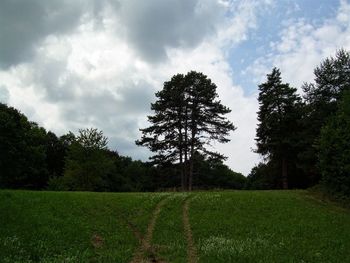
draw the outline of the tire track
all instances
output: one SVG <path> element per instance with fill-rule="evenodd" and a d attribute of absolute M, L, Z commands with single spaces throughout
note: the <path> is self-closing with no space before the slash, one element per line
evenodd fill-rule
<path fill-rule="evenodd" d="M 191 228 L 189 218 L 189 199 L 186 199 L 183 204 L 183 218 L 184 232 L 186 237 L 187 243 L 187 262 L 190 263 L 197 263 L 198 261 L 197 251 L 194 243 Z"/>
<path fill-rule="evenodd" d="M 147 228 L 146 235 L 140 240 L 141 242 L 140 246 L 134 254 L 134 256 L 130 263 L 154 262 L 166 262 L 157 258 L 156 255 L 155 251 L 151 244 L 154 230 L 158 216 L 159 216 L 161 209 L 166 202 L 168 198 L 165 198 L 159 202 L 155 208 L 153 212 L 152 217 L 149 223 Z"/>
<path fill-rule="evenodd" d="M 133 223 L 125 217 L 123 216 L 121 216 L 122 219 L 125 224 L 130 230 L 133 234 L 137 241 L 140 243 L 142 242 L 142 235 L 141 233 Z"/>

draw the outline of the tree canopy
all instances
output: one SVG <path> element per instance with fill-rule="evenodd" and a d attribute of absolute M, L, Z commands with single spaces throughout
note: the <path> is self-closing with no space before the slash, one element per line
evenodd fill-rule
<path fill-rule="evenodd" d="M 30 121 L 21 113 L 17 110 L 4 104 L 0 103 L 0 182 L 0 187 L 13 188 L 22 188 L 39 189 L 45 186 L 48 176 L 48 172 L 46 162 L 46 131 L 35 123 Z"/>
<path fill-rule="evenodd" d="M 350 92 L 343 93 L 343 98 L 340 100 L 338 109 L 335 115 L 334 115 L 327 121 L 326 125 L 322 128 L 317 148 L 318 150 L 318 164 L 322 177 L 322 184 L 333 193 L 339 193 L 345 195 L 350 196 Z"/>
<path fill-rule="evenodd" d="M 261 154 L 270 161 L 279 163 L 281 170 L 281 175 L 282 187 L 288 189 L 288 166 L 292 165 L 296 158 L 296 146 L 298 142 L 298 130 L 299 132 L 298 122 L 301 116 L 300 108 L 301 106 L 301 97 L 297 95 L 296 90 L 288 85 L 290 84 L 282 83 L 281 74 L 278 68 L 274 68 L 271 73 L 267 75 L 267 81 L 259 85 L 259 97 L 258 126 L 256 135 L 257 147 L 256 152 Z"/>
<path fill-rule="evenodd" d="M 204 158 L 221 160 L 225 158 L 223 155 L 208 148 L 214 140 L 224 144 L 230 140 L 227 137 L 231 131 L 235 130 L 234 125 L 224 117 L 229 113 L 230 109 L 220 103 L 216 89 L 216 85 L 202 73 L 191 71 L 185 75 L 179 74 L 173 76 L 171 80 L 164 83 L 163 89 L 156 94 L 157 101 L 151 105 L 154 115 L 147 117 L 152 126 L 142 129 L 142 138 L 136 142 L 139 145 L 146 146 L 153 152 L 158 153 L 150 158 L 157 163 L 171 162 L 180 162 L 182 188 L 191 190 L 193 182 L 194 160 L 195 153 L 201 154 Z"/>
<path fill-rule="evenodd" d="M 337 111 L 339 99 L 341 99 L 343 92 L 350 90 L 350 53 L 342 49 L 336 53 L 335 57 L 327 58 L 316 67 L 314 71 L 315 79 L 315 83 L 305 83 L 303 86 L 305 104 L 303 118 L 302 126 L 303 139 L 302 141 L 303 145 L 299 155 L 299 162 L 301 167 L 308 178 L 309 184 L 312 185 L 318 183 L 321 177 L 321 173 L 318 168 L 317 164 L 318 160 L 317 153 L 317 141 L 320 135 L 321 130 L 331 116 L 333 116 Z"/>

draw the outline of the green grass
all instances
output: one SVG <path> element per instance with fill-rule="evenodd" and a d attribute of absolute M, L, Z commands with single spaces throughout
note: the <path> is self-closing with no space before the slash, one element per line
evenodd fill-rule
<path fill-rule="evenodd" d="M 238 191 L 236 192 L 206 193 L 196 194 L 191 203 L 191 219 L 195 240 L 200 252 L 200 262 L 350 262 L 350 212 L 320 203 L 306 197 L 305 192 L 297 191 Z"/>
<path fill-rule="evenodd" d="M 145 231 L 151 212 L 158 201 L 162 198 L 163 194 L 118 194 L 73 192 L 38 192 L 16 191 L 0 191 L 0 248 L 1 262 L 129 262 L 138 243 L 124 221 L 129 219 L 134 224 L 138 226 L 141 231 Z M 102 244 L 94 244 L 96 235 Z"/>
<path fill-rule="evenodd" d="M 197 192 L 189 194 L 167 193 L 107 193 L 69 192 L 39 192 L 2 190 L 0 194 L 0 262 L 130 262 L 139 245 L 139 241 L 134 235 L 127 223 L 132 224 L 140 233 L 144 235 L 155 207 L 160 200 L 167 198 L 159 214 L 154 230 L 152 244 L 157 257 L 170 262 L 187 262 L 187 244 L 183 233 L 182 206 L 185 199 L 190 197 L 190 221 L 199 262 L 350 262 L 350 211 L 309 197 L 305 191 L 245 191 Z"/>
<path fill-rule="evenodd" d="M 168 262 L 180 263 L 181 262 L 186 262 L 186 249 L 187 245 L 184 236 L 183 232 L 182 211 L 182 204 L 185 199 L 190 195 L 186 194 L 173 194 L 163 208 L 159 216 L 154 235 L 153 243 L 154 243 L 160 257 Z"/>

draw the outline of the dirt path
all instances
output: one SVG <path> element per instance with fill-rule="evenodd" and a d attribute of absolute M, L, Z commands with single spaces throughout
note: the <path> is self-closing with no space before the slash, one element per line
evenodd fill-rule
<path fill-rule="evenodd" d="M 167 197 L 159 202 L 153 212 L 153 214 L 147 228 L 146 235 L 142 238 L 140 240 L 140 246 L 134 254 L 134 256 L 132 260 L 131 259 L 131 263 L 138 263 L 153 262 L 158 263 L 165 262 L 165 261 L 158 259 L 154 250 L 154 249 L 151 244 L 154 230 L 156 223 L 158 217 L 162 207 L 165 203 L 167 199 Z M 136 235 L 134 235 L 138 237 L 141 235 Z M 133 231 L 134 233 L 135 234 L 135 231 Z"/>
<path fill-rule="evenodd" d="M 198 262 L 197 251 L 193 240 L 191 228 L 189 218 L 189 199 L 186 199 L 183 204 L 183 218 L 184 232 L 186 237 L 187 243 L 187 262 L 190 263 L 196 263 Z"/>

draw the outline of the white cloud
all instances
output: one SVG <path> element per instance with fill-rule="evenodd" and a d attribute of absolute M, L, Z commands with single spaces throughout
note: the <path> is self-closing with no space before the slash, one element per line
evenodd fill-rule
<path fill-rule="evenodd" d="M 218 40 L 221 45 L 231 48 L 245 40 L 247 40 L 249 31 L 258 27 L 258 23 L 257 22 L 259 13 L 262 13 L 270 8 L 274 5 L 274 1 L 270 0 L 253 0 L 249 1 L 231 1 L 225 2 L 230 16 L 226 21 L 226 25 L 220 28 L 218 34 Z"/>
<path fill-rule="evenodd" d="M 6 86 L 2 85 L 4 86 L 0 86 L 0 102 L 3 103 L 7 103 L 9 98 L 9 93 Z"/>
<path fill-rule="evenodd" d="M 314 78 L 313 71 L 316 66 L 324 59 L 335 54 L 336 50 L 341 48 L 350 49 L 350 3 L 344 0 L 342 0 L 338 9 L 335 17 L 324 21 L 321 25 L 315 25 L 303 19 L 291 20 L 287 21 L 286 25 L 280 34 L 280 38 L 278 41 L 271 43 L 271 52 L 267 55 L 256 60 L 247 71 L 254 74 L 257 82 L 261 82 L 265 79 L 265 75 L 270 72 L 272 67 L 275 66 L 281 69 L 283 80 L 290 83 L 297 88 L 300 88 L 304 82 L 312 82 Z"/>
<path fill-rule="evenodd" d="M 254 147 L 257 104 L 255 96 L 245 97 L 242 87 L 235 85 L 232 80 L 233 74 L 228 59 L 228 49 L 233 47 L 249 38 L 249 32 L 258 27 L 257 18 L 260 11 L 273 4 L 269 1 L 182 1 L 171 1 L 168 5 L 161 1 L 165 11 L 154 11 L 161 2 L 156 0 L 148 2 L 124 1 L 112 6 L 106 1 L 104 7 L 98 7 L 98 19 L 90 12 L 84 13 L 78 25 L 64 34 L 48 34 L 42 36 L 31 61 L 15 64 L 9 69 L 0 71 L 0 86 L 6 86 L 8 91 L 8 103 L 21 110 L 31 119 L 60 135 L 71 130 L 75 132 L 80 128 L 94 126 L 102 129 L 110 139 L 110 147 L 135 158 L 145 158 L 149 154 L 147 150 L 136 146 L 134 142 L 140 135 L 138 128 L 147 126 L 146 115 L 150 113 L 150 104 L 154 99 L 154 93 L 162 88 L 163 82 L 169 80 L 175 73 L 185 73 L 190 70 L 202 71 L 217 84 L 219 96 L 223 103 L 232 109 L 229 118 L 238 128 L 230 137 L 232 141 L 224 145 L 215 145 L 219 150 L 229 157 L 227 164 L 236 171 L 248 174 L 251 168 L 258 160 L 258 156 L 250 150 Z M 182 11 L 180 18 L 172 17 Z M 154 57 L 158 61 L 149 61 Z"/>

